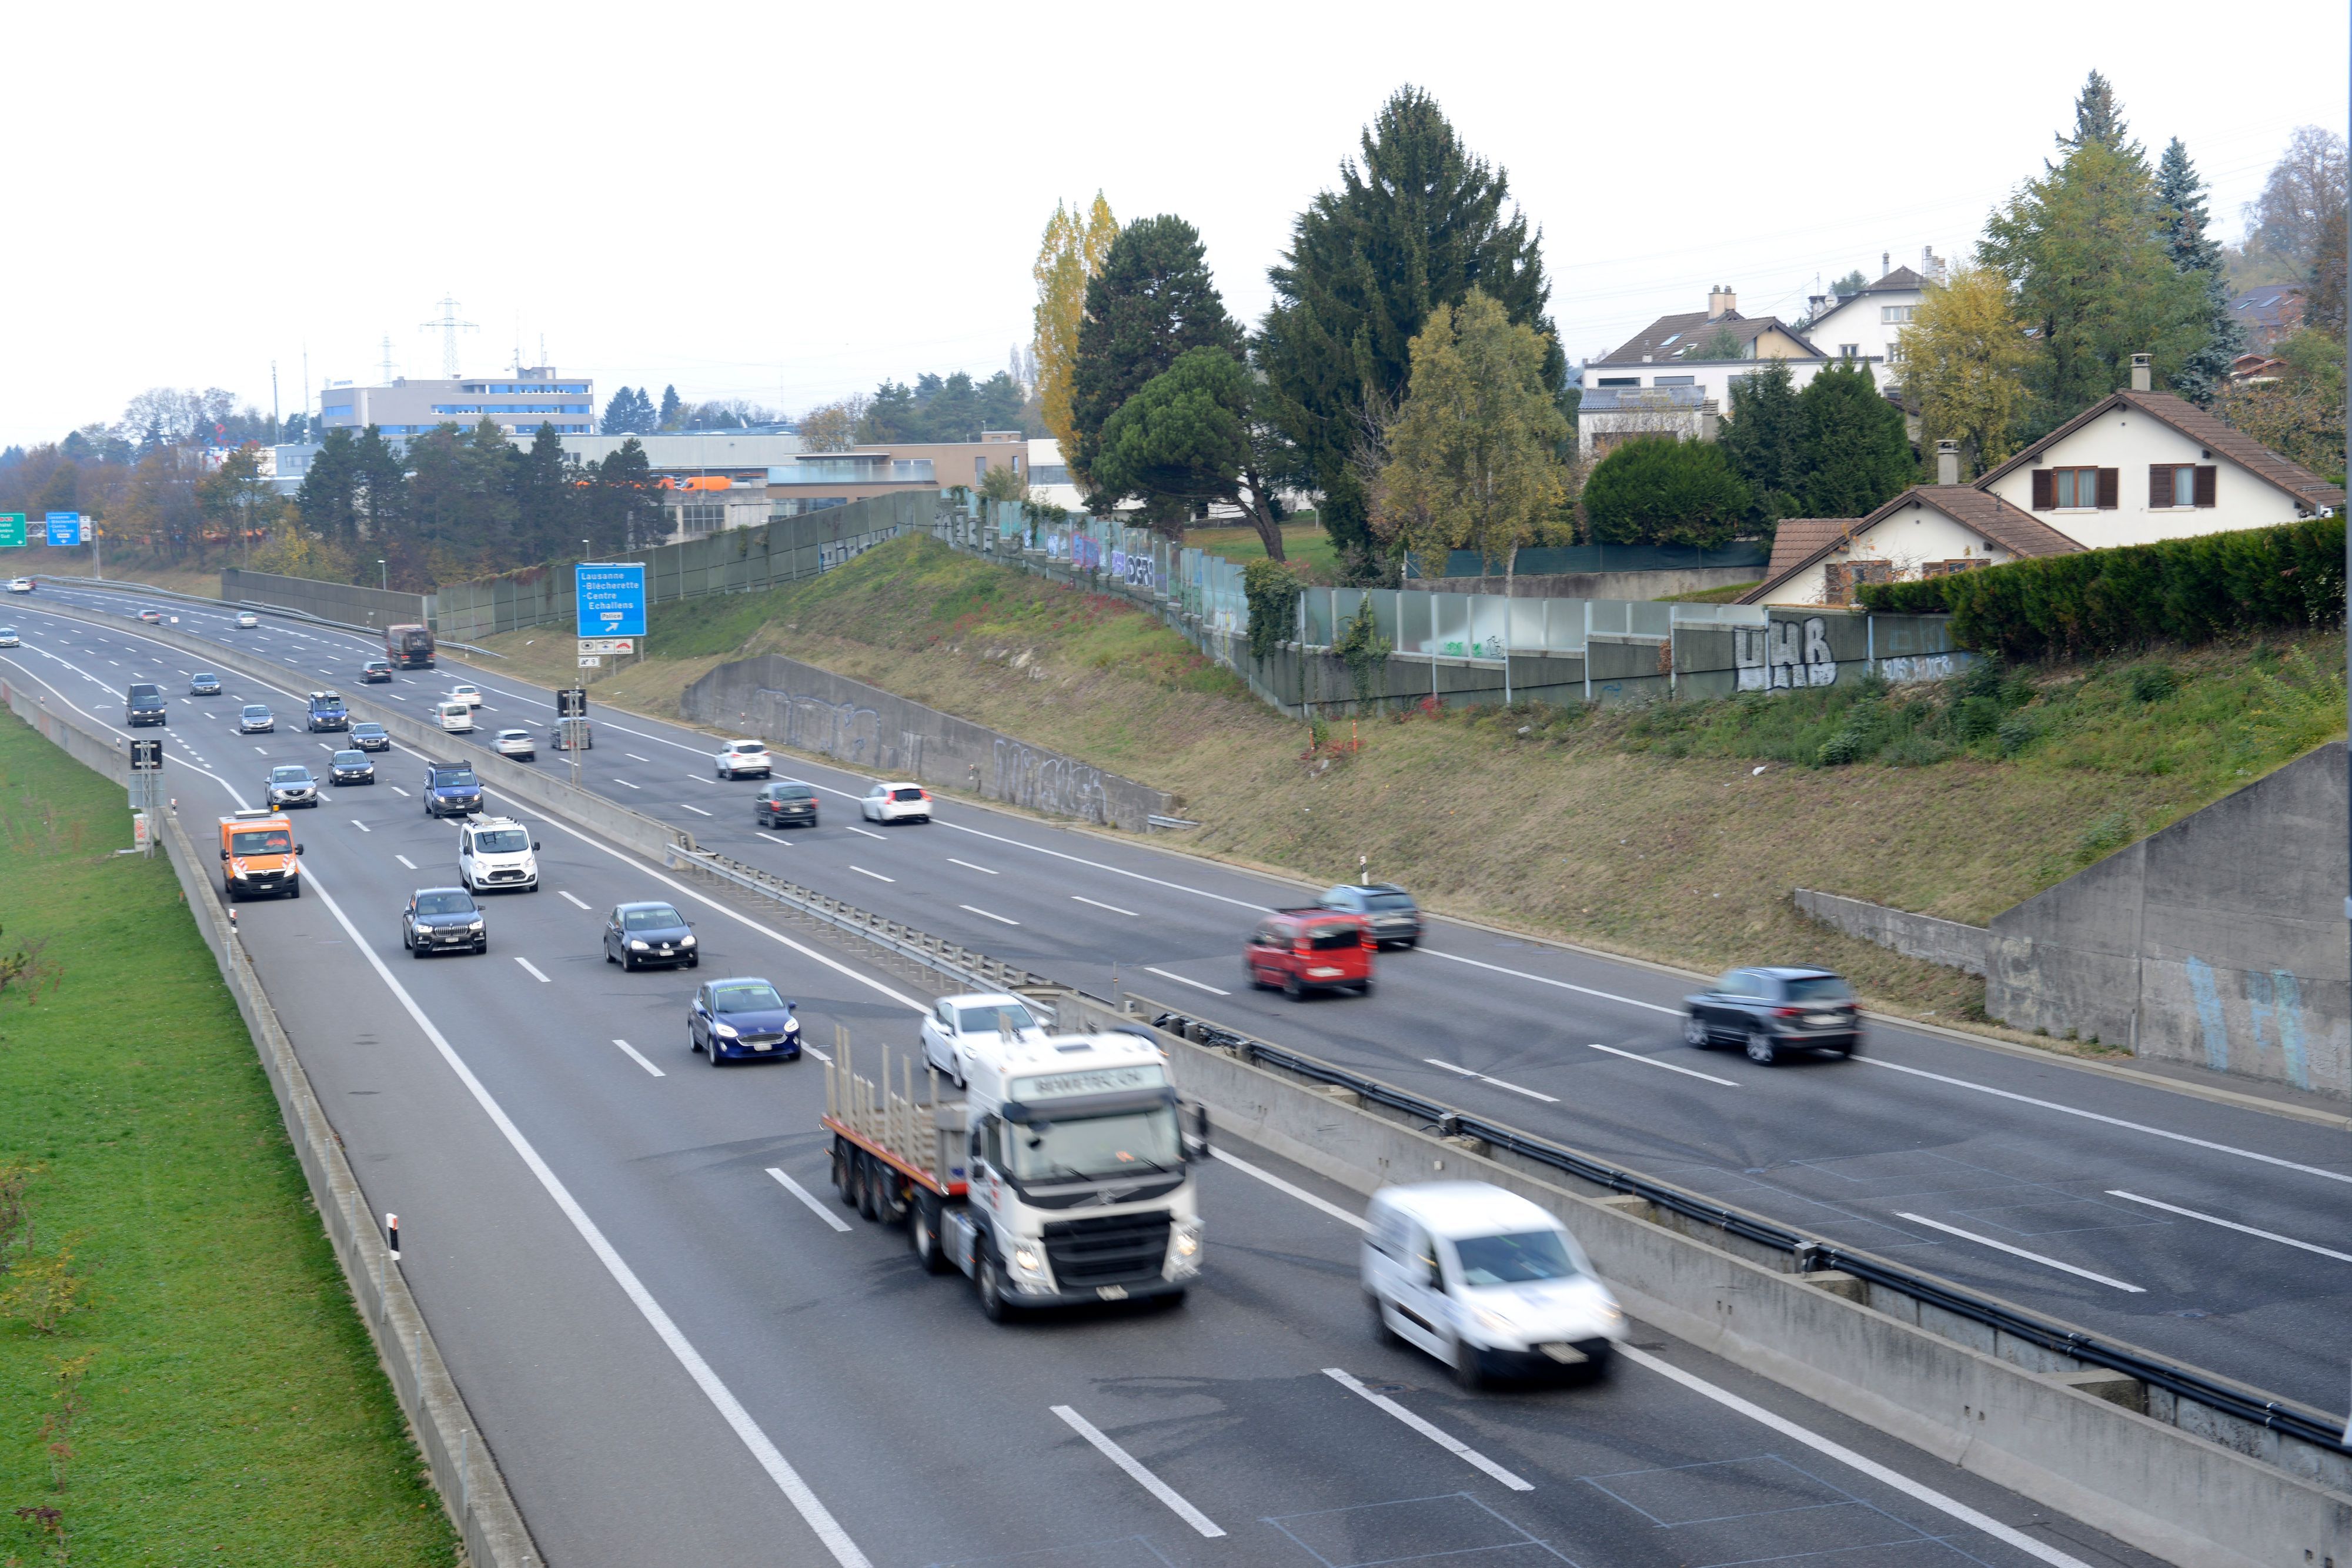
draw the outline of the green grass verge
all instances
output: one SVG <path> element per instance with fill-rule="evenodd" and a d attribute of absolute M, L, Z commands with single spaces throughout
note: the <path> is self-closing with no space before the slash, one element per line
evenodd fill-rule
<path fill-rule="evenodd" d="M 122 789 L 79 766 L 13 716 L 0 713 L 0 951 L 43 941 L 58 977 L 34 1004 L 0 995 L 0 1159 L 38 1166 L 26 1191 L 34 1239 L 7 1249 L 0 1293 L 31 1281 L 62 1247 L 89 1282 L 86 1303 L 45 1336 L 16 1314 L 0 1320 L 0 1563 L 63 1561 L 18 1508 L 59 1510 L 72 1562 L 120 1565 L 406 1565 L 454 1563 L 458 1550 L 324 1238 L 255 1049 L 164 861 L 111 854 L 129 841 Z M 88 1357 L 61 1489 L 43 1429 L 58 1410 L 58 1365 Z"/>
<path fill-rule="evenodd" d="M 1304 569 L 1312 580 L 1323 582 L 1336 581 L 1339 565 L 1338 551 L 1318 522 L 1286 522 L 1282 529 L 1286 557 L 1291 564 Z M 1267 553 L 1255 528 L 1188 528 L 1182 543 L 1238 562 L 1265 558 Z"/>

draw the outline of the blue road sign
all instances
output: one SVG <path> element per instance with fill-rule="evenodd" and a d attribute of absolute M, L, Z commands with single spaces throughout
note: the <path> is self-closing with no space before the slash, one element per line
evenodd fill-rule
<path fill-rule="evenodd" d="M 52 511 L 46 514 L 47 543 L 52 547 L 74 547 L 84 543 L 82 515 L 73 511 Z"/>
<path fill-rule="evenodd" d="M 647 634 L 645 565 L 635 562 L 603 564 L 580 563 L 574 568 L 578 633 L 580 637 L 642 637 Z"/>

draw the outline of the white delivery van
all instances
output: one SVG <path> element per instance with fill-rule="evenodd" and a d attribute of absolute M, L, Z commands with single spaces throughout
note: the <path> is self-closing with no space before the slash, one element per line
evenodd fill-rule
<path fill-rule="evenodd" d="M 1412 1344 L 1449 1365 L 1462 1386 L 1476 1389 L 1487 1376 L 1522 1377 L 1570 1369 L 1597 1377 L 1607 1370 L 1616 1343 L 1627 1337 L 1624 1315 L 1565 1226 L 1546 1208 L 1489 1183 L 1455 1181 L 1385 1187 L 1373 1195 L 1360 1270 L 1377 1338 Z"/>
<path fill-rule="evenodd" d="M 440 728 L 446 732 L 456 733 L 470 733 L 476 728 L 473 706 L 462 699 L 442 700 L 435 706 Z"/>

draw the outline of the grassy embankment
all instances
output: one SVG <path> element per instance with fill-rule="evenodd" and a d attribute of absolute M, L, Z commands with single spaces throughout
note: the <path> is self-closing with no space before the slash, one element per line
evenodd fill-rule
<path fill-rule="evenodd" d="M 1319 879 L 1353 873 L 1357 855 L 1445 910 L 1697 968 L 1762 960 L 1825 962 L 1846 971 L 1882 1006 L 1950 1019 L 1973 1015 L 1982 983 L 1830 932 L 1795 913 L 1790 890 L 1801 884 L 1977 924 L 2121 846 L 2344 732 L 2345 688 L 2334 638 L 2321 635 L 2013 672 L 2008 677 L 1877 693 L 1852 688 L 1624 710 L 1497 709 L 1364 723 L 1361 750 L 1308 749 L 1307 727 L 1270 713 L 1164 624 L 1132 609 L 908 538 L 785 591 L 656 608 L 651 660 L 597 687 L 598 698 L 673 716 L 683 685 L 720 660 L 762 650 L 789 653 L 1174 791 L 1204 826 L 1183 841 L 1204 852 Z M 544 678 L 565 673 L 571 643 L 539 632 L 498 639 Z"/>
<path fill-rule="evenodd" d="M 252 1043 L 163 861 L 111 854 L 129 841 L 122 790 L 72 761 L 11 716 L 0 716 L 0 955 L 39 947 L 56 979 L 28 1006 L 14 984 L 0 992 L 0 1166 L 33 1169 L 22 1190 L 26 1226 L 1 1245 L 0 1419 L 0 1563 L 67 1561 L 52 1527 L 16 1511 L 55 1509 L 71 1562 L 110 1564 L 419 1565 L 455 1563 L 458 1551 L 326 1243 Z M 29 1317 L 66 1256 L 82 1303 L 41 1333 Z M 62 1433 L 57 1425 L 68 1390 L 78 1407 Z"/>

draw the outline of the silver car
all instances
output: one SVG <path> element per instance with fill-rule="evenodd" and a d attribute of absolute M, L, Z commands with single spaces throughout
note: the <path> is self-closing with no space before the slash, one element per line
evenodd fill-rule
<path fill-rule="evenodd" d="M 242 706 L 237 728 L 241 734 L 274 732 L 274 717 L 269 708 L 263 705 L 252 704 Z"/>
<path fill-rule="evenodd" d="M 267 783 L 267 804 L 272 810 L 298 806 L 316 807 L 319 803 L 318 782 L 304 765 L 278 765 L 272 768 Z"/>
<path fill-rule="evenodd" d="M 497 732 L 492 747 L 499 755 L 527 761 L 535 759 L 535 741 L 530 730 L 520 728 L 508 728 Z"/>

